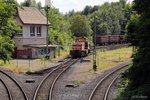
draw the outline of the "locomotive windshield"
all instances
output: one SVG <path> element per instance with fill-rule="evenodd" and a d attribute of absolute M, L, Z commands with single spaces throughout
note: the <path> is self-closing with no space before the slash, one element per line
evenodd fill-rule
<path fill-rule="evenodd" d="M 73 44 L 75 45 L 71 45 L 74 46 L 82 46 L 82 44 Z"/>

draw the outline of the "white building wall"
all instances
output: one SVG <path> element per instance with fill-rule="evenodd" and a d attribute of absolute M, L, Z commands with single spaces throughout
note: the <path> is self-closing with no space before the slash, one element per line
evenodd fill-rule
<path fill-rule="evenodd" d="M 20 38 L 16 38 L 16 36 L 14 39 L 15 43 L 15 47 L 16 45 L 17 49 L 23 50 L 24 49 L 23 44 L 23 40 L 20 36 Z"/>
<path fill-rule="evenodd" d="M 23 41 L 23 45 L 37 45 L 46 44 L 46 38 L 24 38 Z"/>
<path fill-rule="evenodd" d="M 23 25 L 19 17 L 18 16 L 15 16 L 14 20 L 15 19 L 17 24 L 19 25 Z"/>
<path fill-rule="evenodd" d="M 26 45 L 30 45 L 37 44 L 35 45 L 42 44 L 46 44 L 46 37 L 47 31 L 46 27 L 47 29 L 46 25 L 24 25 L 23 28 L 24 28 L 23 31 L 23 44 Z M 35 26 L 35 36 L 30 36 L 30 26 Z M 41 36 L 37 36 L 37 27 L 40 26 L 41 26 Z"/>
<path fill-rule="evenodd" d="M 22 46 L 25 45 L 36 45 L 40 44 L 38 45 L 45 44 L 46 46 L 46 40 L 47 30 L 47 26 L 45 25 L 22 25 L 22 31 L 23 35 L 21 36 L 15 36 L 14 41 L 15 39 L 15 43 L 18 49 L 26 49 Z M 35 26 L 35 36 L 30 36 L 30 26 Z M 37 36 L 37 26 L 41 26 L 41 36 Z"/>
<path fill-rule="evenodd" d="M 47 26 L 45 25 L 29 25 L 31 24 L 27 25 L 23 24 L 19 17 L 17 16 L 16 15 L 14 19 L 16 20 L 16 21 L 18 25 L 22 26 L 22 36 L 21 33 L 17 33 L 20 34 L 20 35 L 15 34 L 17 35 L 14 37 L 15 45 L 17 48 L 18 49 L 22 50 L 24 49 L 28 49 L 22 46 L 25 45 L 36 45 L 40 44 L 39 45 L 43 44 L 46 45 L 46 42 L 47 38 L 46 40 L 47 32 Z M 30 36 L 30 26 L 35 26 L 35 36 Z M 41 36 L 37 36 L 37 27 L 40 26 L 41 26 Z"/>

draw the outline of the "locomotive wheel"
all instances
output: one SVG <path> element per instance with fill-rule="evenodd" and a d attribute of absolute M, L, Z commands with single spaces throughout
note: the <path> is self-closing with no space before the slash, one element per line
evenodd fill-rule
<path fill-rule="evenodd" d="M 92 51 L 88 50 L 88 54 L 89 53 Z"/>
<path fill-rule="evenodd" d="M 82 52 L 81 55 L 83 58 L 85 56 L 84 52 Z"/>
<path fill-rule="evenodd" d="M 85 57 L 86 53 L 85 52 L 81 52 L 81 56 L 84 57 Z"/>

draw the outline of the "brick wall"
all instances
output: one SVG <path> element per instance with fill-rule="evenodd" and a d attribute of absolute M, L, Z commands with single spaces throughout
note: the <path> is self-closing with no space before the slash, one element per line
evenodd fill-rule
<path fill-rule="evenodd" d="M 28 58 L 30 56 L 31 58 L 32 54 L 32 53 L 30 49 L 25 49 L 23 50 L 18 50 L 16 51 L 18 59 L 19 58 Z"/>

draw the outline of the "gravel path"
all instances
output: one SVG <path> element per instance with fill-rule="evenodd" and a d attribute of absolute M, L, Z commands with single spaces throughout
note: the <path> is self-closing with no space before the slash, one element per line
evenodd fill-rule
<path fill-rule="evenodd" d="M 88 68 L 82 68 L 81 64 L 79 63 L 78 63 L 74 65 L 59 79 L 61 80 L 58 80 L 56 86 L 57 88 L 54 89 L 55 93 L 55 96 L 53 100 L 87 100 L 89 95 L 96 84 L 99 80 L 103 78 L 106 74 L 110 73 L 110 71 L 114 70 L 118 67 L 120 66 L 117 66 L 114 68 L 113 69 L 102 72 L 103 71 L 96 73 L 92 73 L 90 76 L 90 74 L 86 76 L 86 71 L 88 71 Z M 78 83 L 76 83 L 80 86 L 74 87 L 66 87 L 66 85 L 75 85 L 76 81 L 78 81 Z M 75 71 L 78 70 L 78 72 Z"/>
<path fill-rule="evenodd" d="M 44 76 L 45 75 L 29 75 L 23 74 L 17 75 L 19 74 L 13 74 L 11 73 L 18 81 L 21 85 L 25 91 L 29 99 L 30 100 L 32 100 L 34 92 L 36 90 L 36 86 L 37 87 Z M 34 82 L 25 82 L 27 81 L 36 81 Z"/>

